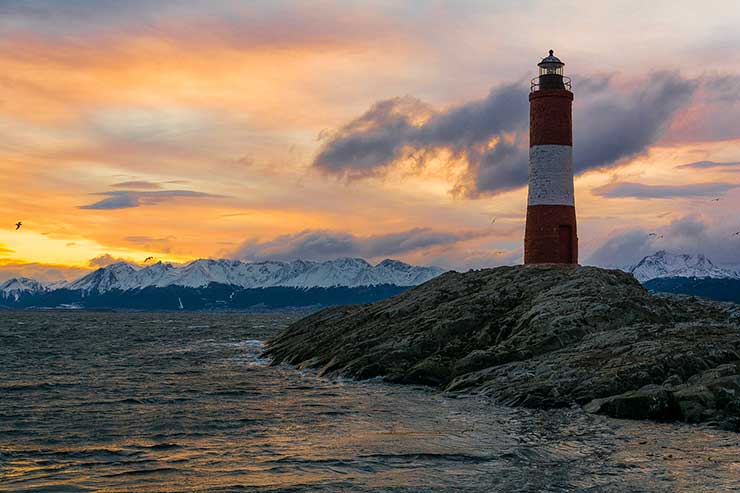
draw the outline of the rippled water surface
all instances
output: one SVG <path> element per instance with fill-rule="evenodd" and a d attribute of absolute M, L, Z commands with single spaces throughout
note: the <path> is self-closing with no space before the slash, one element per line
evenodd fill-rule
<path fill-rule="evenodd" d="M 701 427 L 611 420 L 572 410 L 546 412 L 503 408 L 477 398 L 454 398 L 423 389 L 364 382 L 332 381 L 286 367 L 269 367 L 259 356 L 263 341 L 297 315 L 51 312 L 0 312 L 0 491 L 498 491 L 740 491 L 740 435 Z"/>

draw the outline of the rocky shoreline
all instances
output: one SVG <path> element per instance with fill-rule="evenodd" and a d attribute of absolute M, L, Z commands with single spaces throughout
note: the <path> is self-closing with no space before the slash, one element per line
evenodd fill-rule
<path fill-rule="evenodd" d="M 295 322 L 270 341 L 266 353 L 275 364 L 288 363 L 303 368 L 315 368 L 327 376 L 340 375 L 360 379 L 380 377 L 389 382 L 431 385 L 447 392 L 484 394 L 505 405 L 547 408 L 581 405 L 588 411 L 620 418 L 674 420 L 707 423 L 740 432 L 740 306 L 683 296 L 650 294 L 632 276 L 621 271 L 586 267 L 544 265 L 503 267 L 461 273 L 450 272 L 395 297 L 371 304 L 328 308 Z"/>

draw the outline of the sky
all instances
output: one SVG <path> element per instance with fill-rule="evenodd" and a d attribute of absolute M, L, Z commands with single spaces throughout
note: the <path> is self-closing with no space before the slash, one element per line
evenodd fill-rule
<path fill-rule="evenodd" d="M 459 270 L 521 263 L 526 199 L 529 82 L 549 48 L 562 59 L 573 82 L 575 187 L 581 264 L 624 267 L 657 250 L 706 254 L 718 265 L 740 267 L 740 181 L 740 11 L 733 1 L 461 1 L 229 1 L 1 0 L 0 11 L 0 280 L 19 275 L 45 280 L 70 279 L 117 260 L 186 262 L 198 258 L 233 258 L 247 261 L 362 257 L 374 262 L 389 258 Z"/>

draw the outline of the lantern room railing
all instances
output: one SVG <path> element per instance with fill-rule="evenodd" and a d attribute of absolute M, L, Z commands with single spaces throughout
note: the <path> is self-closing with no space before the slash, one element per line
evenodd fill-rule
<path fill-rule="evenodd" d="M 565 76 L 556 76 L 558 79 L 562 79 L 562 87 L 560 87 L 560 81 L 558 80 L 556 84 L 553 76 L 548 75 L 535 77 L 531 81 L 530 93 L 543 89 L 545 90 L 558 89 L 572 90 L 570 77 Z M 545 81 L 544 85 L 541 81 L 541 77 Z"/>

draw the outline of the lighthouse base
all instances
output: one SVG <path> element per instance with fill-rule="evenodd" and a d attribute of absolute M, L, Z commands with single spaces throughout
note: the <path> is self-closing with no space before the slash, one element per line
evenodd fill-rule
<path fill-rule="evenodd" d="M 547 263 L 578 264 L 578 245 L 575 207 L 567 205 L 530 205 L 527 209 L 526 225 L 524 247 L 524 264 L 530 264 Z"/>

